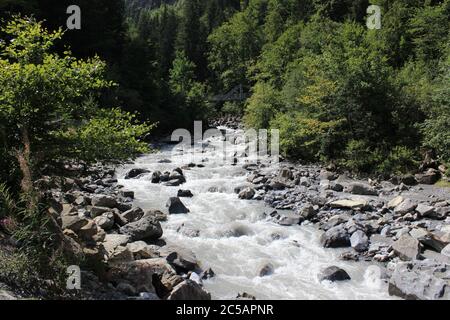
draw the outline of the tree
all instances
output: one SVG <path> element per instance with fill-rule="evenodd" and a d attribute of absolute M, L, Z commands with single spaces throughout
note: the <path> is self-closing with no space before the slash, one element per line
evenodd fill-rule
<path fill-rule="evenodd" d="M 95 100 L 101 90 L 112 86 L 112 83 L 104 79 L 105 63 L 96 57 L 85 60 L 80 60 L 72 57 L 68 51 L 61 56 L 51 52 L 55 42 L 63 37 L 63 32 L 59 30 L 51 32 L 45 29 L 41 23 L 33 19 L 17 17 L 2 30 L 8 37 L 0 45 L 0 108 L 1 130 L 8 145 L 5 149 L 14 155 L 19 165 L 22 176 L 21 188 L 24 193 L 32 193 L 34 176 L 46 165 L 67 159 L 69 145 L 66 132 L 75 132 L 89 124 L 89 120 L 98 113 Z M 111 130 L 120 130 L 124 128 L 117 124 L 131 120 L 115 116 L 116 125 L 107 127 Z M 144 151 L 142 144 L 138 144 L 138 149 L 136 145 L 128 151 Z M 122 153 L 111 152 L 106 156 L 122 158 Z M 135 134 L 141 135 L 145 130 L 136 130 Z M 107 117 L 109 113 L 103 112 L 103 116 Z M 124 145 L 130 146 L 124 141 Z"/>

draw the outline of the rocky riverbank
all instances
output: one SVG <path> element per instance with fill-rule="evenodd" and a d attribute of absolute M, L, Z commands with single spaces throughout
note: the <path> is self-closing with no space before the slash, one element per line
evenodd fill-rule
<path fill-rule="evenodd" d="M 346 174 L 335 173 L 318 166 L 293 164 L 285 162 L 275 165 L 268 162 L 253 162 L 244 152 L 241 157 L 234 158 L 230 168 L 235 168 L 237 174 L 245 174 L 246 184 L 233 186 L 236 199 L 264 202 L 274 210 L 256 214 L 258 218 L 285 228 L 302 225 L 314 225 L 321 230 L 320 245 L 325 248 L 348 248 L 339 256 L 343 261 L 356 264 L 369 261 L 378 266 L 378 277 L 388 282 L 389 295 L 407 299 L 450 299 L 450 189 L 440 188 L 431 185 L 443 174 L 435 169 L 424 168 L 424 173 L 393 178 L 388 181 L 367 179 L 361 180 Z M 80 257 L 88 267 L 82 269 L 81 285 L 84 299 L 166 299 L 170 300 L 211 299 L 211 295 L 203 288 L 203 281 L 215 277 L 215 272 L 208 267 L 201 269 L 202 264 L 184 243 L 166 244 L 162 225 L 170 216 L 191 215 L 189 201 L 201 195 L 186 188 L 189 181 L 186 173 L 194 171 L 202 177 L 209 164 L 206 158 L 197 163 L 184 163 L 178 167 L 169 159 L 161 158 L 158 163 L 171 170 L 157 170 L 136 166 L 121 173 L 122 181 L 144 182 L 168 191 L 163 199 L 167 206 L 148 210 L 140 209 L 134 202 L 135 192 L 119 184 L 118 175 L 114 168 L 101 167 L 91 168 L 87 175 L 73 174 L 78 178 L 56 177 L 45 177 L 37 183 L 53 201 L 49 212 L 57 222 L 64 236 L 65 250 Z M 319 273 L 319 281 L 355 281 L 345 269 L 330 264 Z M 199 238 L 205 231 L 181 223 L 175 232 L 191 239 Z M 258 273 L 260 279 L 276 273 L 276 261 L 262 265 Z M 247 235 L 245 228 L 235 225 L 231 237 Z M 223 187 L 208 187 L 208 195 L 223 193 Z M 0 286 L 0 297 L 11 298 L 15 295 Z M 236 292 L 238 299 L 255 299 L 251 294 Z M 232 124 L 236 119 L 226 119 L 216 124 Z M 271 240 L 281 239 L 282 235 L 271 233 Z M 238 139 L 232 135 L 228 139 L 237 143 Z M 206 148 L 215 149 L 205 143 Z"/>
<path fill-rule="evenodd" d="M 349 250 L 341 255 L 341 259 L 356 261 L 360 260 L 380 262 L 384 276 L 389 283 L 389 294 L 408 299 L 450 299 L 450 190 L 423 184 L 436 182 L 436 171 L 431 170 L 423 174 L 394 178 L 389 181 L 361 180 L 353 179 L 344 174 L 340 175 L 316 166 L 297 166 L 282 162 L 279 170 L 256 164 L 247 164 L 243 167 L 248 171 L 248 184 L 237 187 L 235 191 L 241 199 L 262 200 L 277 210 L 267 213 L 267 218 L 283 226 L 302 224 L 314 224 L 324 232 L 320 240 L 322 247 L 333 248 L 348 248 Z M 335 280 L 351 280 L 343 270 L 332 266 L 324 272 L 324 279 Z M 286 209 L 290 209 L 289 214 L 284 213 Z"/>
<path fill-rule="evenodd" d="M 90 299 L 101 299 L 184 300 L 189 299 L 209 300 L 211 295 L 202 288 L 202 280 L 215 275 L 211 270 L 201 270 L 192 254 L 188 250 L 173 246 L 167 246 L 160 238 L 164 234 L 160 223 L 168 218 L 162 211 L 152 210 L 145 211 L 133 205 L 134 193 L 118 185 L 114 168 L 97 167 L 89 169 L 89 175 L 77 178 L 55 177 L 45 177 L 36 184 L 52 199 L 49 213 L 59 225 L 63 235 L 64 251 L 83 262 L 81 278 L 81 290 L 75 294 L 75 298 Z M 0 288 L 0 299 L 12 299 L 21 297 L 4 287 Z M 176 178 L 181 180 L 183 175 L 180 169 Z M 131 176 L 137 172 L 130 172 Z"/>

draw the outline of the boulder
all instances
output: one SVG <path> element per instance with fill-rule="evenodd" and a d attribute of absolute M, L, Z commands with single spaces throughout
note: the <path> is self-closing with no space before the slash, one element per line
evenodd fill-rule
<path fill-rule="evenodd" d="M 239 192 L 239 198 L 242 199 L 248 200 L 252 199 L 255 195 L 256 193 L 254 189 L 249 187 L 246 188 Z"/>
<path fill-rule="evenodd" d="M 111 255 L 117 247 L 122 246 L 126 246 L 130 241 L 130 237 L 126 235 L 116 234 L 107 234 L 104 239 L 103 242 L 103 247 L 105 248 L 107 255 Z"/>
<path fill-rule="evenodd" d="M 197 260 L 194 254 L 190 250 L 176 246 L 168 245 L 160 249 L 161 256 L 165 256 L 167 261 L 173 266 L 177 269 L 184 272 L 193 271 L 198 268 Z"/>
<path fill-rule="evenodd" d="M 134 191 L 126 190 L 122 190 L 121 189 L 120 194 L 122 197 L 134 199 L 135 195 Z"/>
<path fill-rule="evenodd" d="M 94 222 L 101 228 L 106 231 L 108 231 L 112 229 L 114 225 L 114 217 L 113 213 L 109 212 L 108 213 L 104 213 L 104 214 L 95 218 L 94 217 Z"/>
<path fill-rule="evenodd" d="M 440 175 L 439 171 L 431 169 L 432 170 L 430 170 L 423 174 L 416 174 L 415 177 L 419 184 L 432 185 L 439 181 L 441 175 Z"/>
<path fill-rule="evenodd" d="M 184 214 L 189 212 L 191 211 L 187 208 L 185 206 L 182 202 L 178 197 L 172 197 L 167 201 L 166 206 L 168 208 L 169 214 Z"/>
<path fill-rule="evenodd" d="M 117 205 L 117 203 L 116 199 L 110 196 L 106 195 L 94 195 L 91 200 L 92 206 L 98 207 L 115 208 Z"/>
<path fill-rule="evenodd" d="M 159 258 L 155 258 L 153 259 L 149 259 L 117 263 L 112 265 L 107 275 L 107 279 L 111 282 L 118 282 L 125 281 L 132 285 L 139 292 L 144 292 L 155 293 L 155 288 L 153 285 L 154 276 L 161 277 L 171 275 L 176 276 L 175 270 L 169 265 L 165 259 Z"/>
<path fill-rule="evenodd" d="M 93 206 L 95 207 L 90 207 L 90 209 L 89 209 L 91 217 L 94 218 L 103 214 L 107 212 L 111 211 L 111 208 L 103 207 L 97 207 Z"/>
<path fill-rule="evenodd" d="M 401 202 L 398 206 L 395 207 L 394 212 L 395 213 L 400 215 L 404 215 L 415 210 L 417 206 L 417 203 L 409 199 L 405 199 L 405 200 Z"/>
<path fill-rule="evenodd" d="M 339 177 L 334 173 L 326 170 L 322 170 L 320 173 L 320 179 L 323 180 L 327 180 L 332 181 L 337 179 Z"/>
<path fill-rule="evenodd" d="M 210 268 L 209 268 L 205 270 L 200 274 L 200 278 L 203 280 L 206 280 L 214 277 L 215 275 L 214 271 Z"/>
<path fill-rule="evenodd" d="M 134 222 L 142 218 L 144 214 L 144 212 L 141 208 L 137 207 L 135 207 L 131 209 L 122 213 L 121 216 L 128 222 Z"/>
<path fill-rule="evenodd" d="M 317 214 L 317 210 L 311 205 L 307 205 L 302 208 L 301 209 L 299 212 L 300 217 L 306 220 L 308 220 L 314 218 Z"/>
<path fill-rule="evenodd" d="M 319 280 L 322 281 L 327 280 L 332 282 L 349 280 L 351 279 L 347 272 L 344 270 L 336 266 L 330 266 L 321 271 L 321 272 L 319 276 Z"/>
<path fill-rule="evenodd" d="M 350 238 L 351 247 L 355 249 L 356 251 L 361 252 L 367 250 L 369 244 L 369 240 L 367 236 L 363 231 L 359 230 L 355 231 Z"/>
<path fill-rule="evenodd" d="M 378 193 L 372 186 L 360 183 L 352 183 L 348 185 L 346 189 L 346 192 L 357 195 L 361 195 L 376 196 L 378 195 Z"/>
<path fill-rule="evenodd" d="M 331 202 L 330 205 L 333 208 L 352 209 L 363 209 L 367 207 L 368 206 L 368 202 L 364 200 L 360 199 L 341 199 L 343 200 L 339 200 Z"/>
<path fill-rule="evenodd" d="M 89 223 L 88 219 L 84 217 L 80 217 L 80 216 L 77 211 L 73 210 L 68 211 L 70 212 L 65 211 L 61 214 L 62 228 L 63 229 L 69 229 L 75 232 L 77 232 L 83 227 Z"/>
<path fill-rule="evenodd" d="M 193 197 L 193 195 L 191 191 L 189 190 L 178 190 L 177 196 L 180 197 L 189 197 L 187 198 Z"/>
<path fill-rule="evenodd" d="M 389 209 L 393 209 L 400 205 L 405 199 L 401 196 L 397 196 L 388 202 L 387 207 Z"/>
<path fill-rule="evenodd" d="M 343 226 L 339 225 L 332 228 L 327 231 L 321 236 L 320 241 L 323 247 L 329 248 L 348 247 L 350 246 L 350 237 L 349 235 Z"/>
<path fill-rule="evenodd" d="M 445 265 L 427 261 L 417 261 L 413 263 L 404 262 L 396 264 L 395 269 L 389 281 L 389 294 L 409 300 L 425 300 L 450 299 L 450 293 L 448 290 L 450 276 L 449 267 Z"/>
<path fill-rule="evenodd" d="M 265 265 L 260 269 L 259 273 L 259 277 L 263 277 L 268 276 L 274 273 L 274 267 L 271 263 Z"/>
<path fill-rule="evenodd" d="M 131 252 L 135 260 L 140 260 L 144 259 L 157 258 L 160 256 L 158 251 L 156 247 L 151 245 L 149 245 L 143 241 L 137 241 L 135 242 L 129 243 L 126 245 L 127 249 Z"/>
<path fill-rule="evenodd" d="M 420 253 L 420 244 L 418 240 L 412 237 L 408 234 L 403 234 L 398 240 L 393 243 L 392 248 L 399 258 L 405 261 L 417 259 Z"/>
<path fill-rule="evenodd" d="M 197 283 L 193 281 L 188 279 L 174 287 L 171 293 L 168 298 L 168 300 L 211 300 L 211 295 L 207 292 Z"/>
<path fill-rule="evenodd" d="M 418 183 L 416 179 L 413 175 L 409 174 L 402 176 L 400 182 L 408 186 L 413 186 L 418 184 L 416 183 Z"/>
<path fill-rule="evenodd" d="M 150 171 L 146 169 L 136 168 L 135 169 L 131 169 L 125 176 L 125 179 L 132 179 L 136 178 L 140 175 L 144 174 L 145 173 L 149 173 Z"/>
<path fill-rule="evenodd" d="M 422 217 L 434 216 L 435 210 L 435 208 L 431 206 L 426 204 L 421 203 L 416 207 L 415 211 L 419 213 Z"/>
<path fill-rule="evenodd" d="M 163 232 L 160 223 L 154 219 L 155 218 L 149 215 L 145 215 L 137 221 L 127 224 L 120 228 L 120 233 L 128 236 L 134 241 L 145 240 L 143 239 L 152 240 L 157 240 L 162 236 Z"/>
<path fill-rule="evenodd" d="M 151 180 L 152 183 L 159 183 L 161 179 L 162 173 L 160 171 L 156 171 L 152 173 Z"/>

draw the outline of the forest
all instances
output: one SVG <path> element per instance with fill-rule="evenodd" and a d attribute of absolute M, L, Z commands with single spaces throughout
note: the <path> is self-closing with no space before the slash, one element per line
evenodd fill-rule
<path fill-rule="evenodd" d="M 450 162 L 450 0 L 159 0 L 0 0 L 0 222 L 0 231 L 9 222 L 26 238 L 42 227 L 41 206 L 45 197 L 37 191 L 36 185 L 43 175 L 62 174 L 69 164 L 120 163 L 147 152 L 150 139 L 169 133 L 176 128 L 190 128 L 195 120 L 206 120 L 222 115 L 238 115 L 248 129 L 280 129 L 280 148 L 285 158 L 306 163 L 321 163 L 357 173 L 386 176 L 417 171 L 426 155 L 447 168 Z M 244 102 L 211 103 L 211 96 L 227 92 L 241 84 L 251 96 Z M 75 3 L 81 8 L 81 30 L 66 29 L 67 7 Z M 367 8 L 371 3 L 381 7 L 381 29 L 370 30 L 366 25 Z M 41 234 L 35 242 L 42 245 Z M 13 222 L 7 219 L 15 212 Z"/>

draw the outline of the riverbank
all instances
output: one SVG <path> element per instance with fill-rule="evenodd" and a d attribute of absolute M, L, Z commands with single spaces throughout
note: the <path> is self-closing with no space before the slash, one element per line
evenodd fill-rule
<path fill-rule="evenodd" d="M 100 167 L 91 169 L 86 177 L 68 178 L 45 178 L 39 183 L 55 200 L 50 212 L 61 227 L 68 250 L 81 256 L 94 272 L 82 267 L 81 294 L 71 298 L 94 299 L 233 299 L 237 298 L 278 299 L 387 299 L 394 297 L 413 299 L 449 299 L 449 291 L 450 194 L 448 189 L 422 184 L 407 186 L 408 179 L 387 181 L 359 180 L 315 166 L 297 165 L 286 162 L 275 164 L 266 158 L 259 160 L 248 157 L 239 129 L 228 129 L 230 150 L 233 154 L 232 161 L 223 163 L 219 147 L 224 139 L 220 137 L 212 137 L 202 142 L 203 150 L 198 158 L 192 158 L 176 145 L 161 145 L 160 152 L 140 157 L 134 162 L 115 168 Z M 12 297 L 4 289 L 4 297 Z"/>

